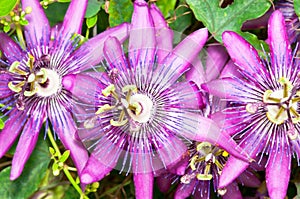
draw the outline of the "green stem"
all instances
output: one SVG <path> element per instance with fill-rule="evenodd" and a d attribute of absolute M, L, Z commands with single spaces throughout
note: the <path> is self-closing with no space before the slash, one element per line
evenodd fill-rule
<path fill-rule="evenodd" d="M 79 186 L 75 181 L 73 177 L 69 171 L 68 168 L 70 168 L 66 165 L 64 165 L 63 169 L 64 173 L 77 192 L 80 194 L 80 198 L 88 199 L 88 197 L 84 195 L 84 194 Z M 61 153 L 55 141 L 52 133 L 49 127 L 47 133 L 47 134 L 50 141 L 58 156 L 59 159 L 61 157 Z"/>
<path fill-rule="evenodd" d="M 25 49 L 26 47 L 24 38 L 22 30 L 21 25 L 17 23 L 16 26 L 16 31 L 19 42 L 22 48 Z"/>
<path fill-rule="evenodd" d="M 86 33 L 86 39 L 90 38 L 89 37 L 89 34 L 90 30 L 91 29 L 87 28 Z"/>

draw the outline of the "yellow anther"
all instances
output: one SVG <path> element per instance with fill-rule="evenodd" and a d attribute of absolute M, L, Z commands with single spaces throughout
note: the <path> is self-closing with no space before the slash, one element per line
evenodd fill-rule
<path fill-rule="evenodd" d="M 214 177 L 210 174 L 197 174 L 197 179 L 200 180 L 208 181 L 212 179 Z"/>
<path fill-rule="evenodd" d="M 288 91 L 292 90 L 293 86 L 291 82 L 286 78 L 285 77 L 281 77 L 278 81 L 281 85 L 285 87 L 285 85 Z"/>
<path fill-rule="evenodd" d="M 24 97 L 25 96 L 29 97 L 35 95 L 37 93 L 38 89 L 39 88 L 35 87 L 33 89 L 29 91 L 25 91 L 24 93 Z"/>
<path fill-rule="evenodd" d="M 281 99 L 273 97 L 271 97 L 271 94 L 274 92 L 271 90 L 266 90 L 263 97 L 263 102 L 268 103 L 271 101 L 271 102 L 275 102 L 279 103 L 281 100 Z"/>
<path fill-rule="evenodd" d="M 26 75 L 27 73 L 24 71 L 18 68 L 20 64 L 20 62 L 16 61 L 14 62 L 13 62 L 9 69 L 9 72 L 22 75 Z"/>
<path fill-rule="evenodd" d="M 103 106 L 99 107 L 95 114 L 97 115 L 102 113 L 106 111 L 112 110 L 115 106 L 111 106 L 108 104 L 104 104 Z"/>
<path fill-rule="evenodd" d="M 222 154 L 223 157 L 228 157 L 229 155 L 230 154 L 226 151 L 223 151 Z"/>
<path fill-rule="evenodd" d="M 283 119 L 279 119 L 281 118 L 277 119 L 276 120 L 276 115 L 275 117 L 271 114 L 268 112 L 267 111 L 266 115 L 269 120 L 274 123 L 278 125 L 282 124 L 285 120 L 285 118 Z"/>
<path fill-rule="evenodd" d="M 20 84 L 15 85 L 11 82 L 9 82 L 8 85 L 9 89 L 17 93 L 22 91 L 22 86 L 26 83 L 22 82 L 18 83 Z"/>
<path fill-rule="evenodd" d="M 34 82 L 36 77 L 35 76 L 32 72 L 28 77 L 27 82 L 31 83 Z"/>
<path fill-rule="evenodd" d="M 134 85 L 127 85 L 122 88 L 122 92 L 125 93 L 130 91 L 134 93 L 137 93 L 138 91 L 137 87 Z"/>
<path fill-rule="evenodd" d="M 47 72 L 45 68 L 41 68 L 39 72 L 36 73 L 36 77 L 37 75 L 39 79 L 38 78 L 39 83 L 43 84 L 44 83 L 47 81 L 48 77 L 47 76 Z"/>
<path fill-rule="evenodd" d="M 27 64 L 29 67 L 31 71 L 33 68 L 35 59 L 33 55 L 29 54 L 29 59 L 27 63 Z"/>
<path fill-rule="evenodd" d="M 196 155 L 192 157 L 190 161 L 190 164 L 189 164 L 192 170 L 196 170 L 196 168 L 195 164 L 198 158 L 198 155 Z"/>
<path fill-rule="evenodd" d="M 115 85 L 113 84 L 108 85 L 103 91 L 102 89 L 102 94 L 106 97 L 107 97 L 113 92 L 115 92 Z"/>
<path fill-rule="evenodd" d="M 27 8 L 26 6 L 25 12 L 26 14 L 30 14 L 32 11 L 32 7 L 28 6 Z"/>
<path fill-rule="evenodd" d="M 142 109 L 141 105 L 137 102 L 133 102 L 135 103 L 131 103 L 129 106 L 129 109 L 133 111 L 134 111 L 135 115 L 139 115 L 141 113 Z"/>
<path fill-rule="evenodd" d="M 197 151 L 200 152 L 204 152 L 206 154 L 210 153 L 212 148 L 211 144 L 208 142 L 202 142 L 198 144 L 197 147 Z"/>
<path fill-rule="evenodd" d="M 112 126 L 121 126 L 125 125 L 128 121 L 127 119 L 120 121 L 115 121 L 112 119 L 111 118 L 110 123 Z"/>

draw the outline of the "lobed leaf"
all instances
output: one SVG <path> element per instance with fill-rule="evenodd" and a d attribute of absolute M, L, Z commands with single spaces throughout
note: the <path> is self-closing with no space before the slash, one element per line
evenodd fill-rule
<path fill-rule="evenodd" d="M 248 20 L 255 19 L 262 16 L 266 11 L 270 8 L 271 4 L 270 0 L 241 0 L 235 1 L 231 4 L 224 8 L 219 7 L 219 0 L 201 0 L 203 1 L 195 0 L 187 0 L 187 2 L 194 13 L 197 20 L 201 21 L 207 27 L 209 31 L 212 35 L 217 41 L 222 42 L 222 33 L 227 30 L 230 30 L 236 32 L 241 35 L 251 43 L 256 49 L 261 49 L 261 44 L 265 43 L 261 41 L 255 35 L 248 32 L 242 32 L 241 28 L 244 22 Z"/>

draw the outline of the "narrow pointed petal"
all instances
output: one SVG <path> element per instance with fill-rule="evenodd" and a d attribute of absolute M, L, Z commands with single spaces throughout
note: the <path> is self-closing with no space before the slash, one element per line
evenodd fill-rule
<path fill-rule="evenodd" d="M 257 51 L 256 51 L 254 47 L 250 45 L 247 41 L 237 34 L 237 33 L 229 31 L 225 31 L 222 36 L 224 44 L 231 58 L 236 65 L 243 71 L 247 71 L 249 74 L 249 76 L 254 78 L 261 79 L 261 77 L 257 74 L 269 74 L 266 71 L 265 67 L 263 66 Z"/>
<path fill-rule="evenodd" d="M 190 196 L 191 195 L 195 185 L 196 184 L 196 180 L 192 180 L 189 184 L 186 184 L 180 183 L 177 188 L 174 196 L 174 199 L 184 199 Z"/>
<path fill-rule="evenodd" d="M 200 89 L 202 83 L 208 82 L 207 81 L 206 76 L 204 70 L 204 66 L 203 66 L 201 61 L 200 58 L 196 57 L 193 62 L 192 65 L 192 67 L 185 73 L 186 77 L 187 80 L 195 82 Z"/>
<path fill-rule="evenodd" d="M 179 77 L 188 69 L 192 67 L 192 63 L 194 63 L 194 59 L 195 59 L 207 40 L 208 32 L 206 28 L 204 28 L 194 32 L 191 34 L 180 43 L 176 46 L 169 56 L 167 56 L 163 62 L 163 64 L 158 67 L 158 71 L 162 70 L 162 72 L 161 72 L 156 75 L 160 75 L 165 72 L 164 77 L 170 84 L 171 84 L 178 80 Z"/>
<path fill-rule="evenodd" d="M 270 198 L 275 199 L 281 199 L 286 197 L 289 182 L 291 170 L 291 154 L 289 154 L 283 146 L 279 146 L 280 150 L 272 150 L 270 153 L 269 158 L 270 158 L 268 163 L 266 167 L 266 182 L 268 191 Z"/>
<path fill-rule="evenodd" d="M 88 75 L 80 74 L 75 74 L 77 75 L 70 74 L 72 75 L 67 75 L 63 77 L 62 83 L 65 89 L 66 89 L 71 92 L 74 97 L 86 103 L 93 104 L 95 104 L 96 99 L 96 95 L 100 82 L 96 79 Z"/>
<path fill-rule="evenodd" d="M 134 2 L 134 11 L 132 15 L 132 19 L 131 22 L 132 26 L 130 30 L 129 43 L 129 58 L 135 68 L 141 61 L 147 65 L 153 63 L 154 59 L 155 49 L 156 45 L 155 34 L 154 24 L 148 6 L 147 2 Z"/>
<path fill-rule="evenodd" d="M 228 58 L 228 55 L 223 46 L 211 46 L 207 48 L 207 53 L 206 70 L 206 77 L 207 81 L 210 81 L 216 79 L 220 74 Z"/>
<path fill-rule="evenodd" d="M 275 11 L 274 11 L 269 20 L 268 27 L 268 34 L 270 46 L 270 52 L 272 64 L 271 65 L 275 71 L 275 67 L 282 68 L 285 70 L 288 68 L 291 61 L 291 47 L 289 43 L 286 27 L 285 22 L 285 20 L 282 14 L 279 10 Z"/>
<path fill-rule="evenodd" d="M 26 162 L 30 156 L 36 144 L 38 138 L 39 132 L 43 123 L 44 117 L 43 111 L 41 114 L 35 117 L 31 117 L 26 123 L 19 140 L 14 156 L 12 161 L 12 165 L 10 177 L 11 180 L 14 180 L 20 176 L 22 172 Z"/>
<path fill-rule="evenodd" d="M 236 66 L 232 60 L 229 60 L 227 64 L 224 67 L 219 78 L 233 77 L 237 77 L 239 78 L 241 77 L 241 73 L 238 71 L 238 67 Z"/>
<path fill-rule="evenodd" d="M 242 83 L 231 78 L 222 78 L 224 79 L 219 79 L 208 82 L 201 85 L 201 88 L 207 92 L 208 92 L 213 95 L 224 99 L 232 99 L 241 100 L 245 99 L 242 97 L 248 94 L 244 92 L 239 88 L 243 88 L 243 84 Z"/>
<path fill-rule="evenodd" d="M 145 173 L 147 174 L 137 173 L 139 174 L 134 173 L 133 176 L 134 183 L 135 189 L 135 195 L 136 199 L 152 199 L 153 193 L 153 187 L 154 177 L 152 173 Z"/>
<path fill-rule="evenodd" d="M 88 159 L 88 155 L 87 151 L 81 142 L 78 141 L 75 136 L 76 132 L 76 125 L 70 113 L 64 110 L 62 110 L 62 108 L 52 104 L 52 105 L 48 111 L 48 115 L 51 122 L 54 130 L 57 134 L 60 140 L 64 146 L 67 150 L 70 150 L 70 154 L 73 161 L 78 171 L 79 175 L 80 175 L 82 170 Z"/>
<path fill-rule="evenodd" d="M 45 39 L 49 39 L 50 35 L 50 26 L 47 18 L 41 5 L 40 6 L 40 1 L 36 0 L 22 0 L 22 7 L 24 11 L 27 7 L 32 7 L 32 12 L 24 17 L 28 20 L 29 24 L 24 27 L 26 32 L 25 37 L 26 35 L 26 42 L 31 44 L 32 45 L 36 45 L 45 43 Z"/>
<path fill-rule="evenodd" d="M 20 46 L 6 34 L 0 32 L 0 49 L 4 56 L 8 61 L 10 64 L 14 62 L 15 61 L 19 61 L 23 58 L 22 57 L 24 54 Z"/>
<path fill-rule="evenodd" d="M 81 34 L 81 30 L 83 21 L 87 6 L 88 2 L 88 0 L 72 0 L 66 13 L 64 19 L 62 26 L 62 37 L 70 38 L 74 33 L 79 34 Z"/>
<path fill-rule="evenodd" d="M 89 69 L 90 67 L 100 63 L 104 58 L 104 57 L 100 55 L 103 55 L 103 51 L 104 43 L 108 37 L 115 37 L 121 42 L 123 42 L 128 36 L 129 23 L 124 23 L 120 25 L 110 29 L 90 39 L 86 42 L 78 49 L 73 53 L 69 59 L 71 61 L 64 63 L 64 64 L 70 68 L 76 68 L 76 71 L 72 71 L 75 73 Z M 74 63 L 73 58 L 79 61 L 75 62 Z M 82 66 L 80 68 L 76 67 L 78 66 Z M 78 57 L 82 58 L 78 60 Z M 83 58 L 83 55 L 87 55 L 85 56 Z"/>
<path fill-rule="evenodd" d="M 111 170 L 112 170 L 114 166 L 112 165 L 108 166 L 110 165 L 101 164 L 103 163 L 100 161 L 92 154 L 89 159 L 86 165 L 83 170 L 80 178 L 81 182 L 82 183 L 86 184 L 90 184 L 94 182 L 100 181 L 102 179 L 107 175 L 108 175 Z"/>
<path fill-rule="evenodd" d="M 223 169 L 220 177 L 219 186 L 221 188 L 223 188 L 227 186 L 235 180 L 239 175 L 246 170 L 249 165 L 249 163 L 242 161 L 232 156 L 230 156 Z"/>
<path fill-rule="evenodd" d="M 27 117 L 22 111 L 19 111 L 15 109 L 16 110 L 13 110 L 5 124 L 4 128 L 1 130 L 0 135 L 0 158 L 4 156 L 6 152 L 7 152 L 14 142 L 20 133 L 23 126 L 26 121 Z"/>
<path fill-rule="evenodd" d="M 105 41 L 104 46 L 104 55 L 107 62 L 110 67 L 110 71 L 111 70 L 114 68 L 118 69 L 118 74 L 121 70 L 122 73 L 126 73 L 128 65 L 125 60 L 127 60 L 126 59 L 123 52 L 121 44 L 117 38 L 113 37 L 110 37 Z"/>
<path fill-rule="evenodd" d="M 173 47 L 173 32 L 168 26 L 164 18 L 164 17 L 158 8 L 155 4 L 151 4 L 150 11 L 154 23 L 156 35 L 157 49 L 158 63 L 161 63 L 164 58 L 172 51 Z"/>
<path fill-rule="evenodd" d="M 177 133 L 181 135 L 192 140 L 198 141 L 201 142 L 206 141 L 216 146 L 219 146 L 224 149 L 229 153 L 234 156 L 244 161 L 248 162 L 249 160 L 249 156 L 239 147 L 238 146 L 230 136 L 223 134 L 217 124 L 212 120 L 208 118 L 203 117 L 193 113 L 185 113 L 185 115 L 187 119 L 182 118 L 180 125 L 186 131 L 180 132 Z M 176 132 L 175 128 L 174 131 Z"/>

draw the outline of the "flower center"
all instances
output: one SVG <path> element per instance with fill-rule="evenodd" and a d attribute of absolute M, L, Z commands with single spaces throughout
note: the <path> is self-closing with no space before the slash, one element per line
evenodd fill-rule
<path fill-rule="evenodd" d="M 196 177 L 199 180 L 210 180 L 214 177 L 211 173 L 211 169 L 212 165 L 216 165 L 220 173 L 223 168 L 223 166 L 216 157 L 222 155 L 223 157 L 227 157 L 228 155 L 229 154 L 225 151 L 220 149 L 215 150 L 215 146 L 214 148 L 210 143 L 206 142 L 202 142 L 202 143 L 197 144 L 196 148 L 197 152 L 190 160 L 190 164 L 189 165 L 191 169 L 193 172 L 190 174 L 186 174 L 180 178 L 182 183 L 186 184 L 190 183 L 191 180 Z M 202 164 L 203 166 L 204 163 L 204 170 Z M 201 171 L 198 170 L 200 169 Z"/>
<path fill-rule="evenodd" d="M 26 97 L 30 97 L 36 94 L 41 97 L 47 97 L 56 94 L 62 88 L 61 79 L 60 75 L 56 71 L 43 67 L 36 71 L 35 62 L 35 58 L 31 55 L 29 55 L 29 59 L 27 63 L 25 68 L 20 67 L 20 62 L 14 62 L 10 67 L 8 71 L 18 76 L 8 83 L 8 87 L 13 91 L 17 93 L 20 93 L 19 100 L 23 100 L 25 96 Z M 19 110 L 23 110 L 25 106 L 17 106 Z M 37 63 L 40 65 L 42 63 Z"/>
<path fill-rule="evenodd" d="M 147 123 L 150 119 L 152 115 L 153 103 L 151 99 L 146 94 L 136 93 L 139 91 L 135 85 L 127 85 L 123 87 L 118 93 L 114 84 L 112 84 L 103 89 L 102 93 L 105 97 L 112 96 L 116 101 L 115 105 L 112 106 L 108 104 L 104 104 L 103 106 L 99 107 L 97 111 L 96 110 L 96 115 L 100 114 L 106 111 L 115 110 L 121 111 L 117 120 L 113 119 L 110 120 L 110 124 L 113 126 L 122 126 L 129 123 L 131 130 L 139 130 L 139 126 L 143 123 Z"/>
<path fill-rule="evenodd" d="M 297 110 L 298 108 L 298 103 L 300 100 L 300 92 L 295 90 L 295 88 L 289 80 L 283 77 L 277 81 L 282 85 L 281 89 L 274 91 L 270 90 L 266 90 L 264 93 L 262 106 L 266 107 L 267 112 L 266 113 L 267 118 L 273 123 L 278 125 L 282 124 L 287 121 L 294 124 L 298 123 L 300 120 L 300 116 Z M 258 104 L 247 104 L 246 109 L 249 113 L 255 113 L 258 108 Z"/>

